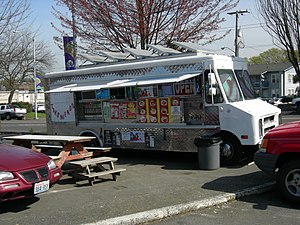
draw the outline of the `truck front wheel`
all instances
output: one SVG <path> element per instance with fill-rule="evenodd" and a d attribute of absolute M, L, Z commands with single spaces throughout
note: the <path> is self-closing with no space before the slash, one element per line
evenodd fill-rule
<path fill-rule="evenodd" d="M 276 177 L 277 185 L 283 196 L 289 200 L 294 202 L 296 203 L 300 203 L 300 160 L 292 160 L 284 164 L 280 167 Z"/>
<path fill-rule="evenodd" d="M 232 165 L 238 163 L 242 158 L 242 148 L 240 143 L 238 139 L 231 135 L 227 134 L 221 134 L 221 137 L 222 141 L 220 145 L 220 159 L 221 165 Z"/>

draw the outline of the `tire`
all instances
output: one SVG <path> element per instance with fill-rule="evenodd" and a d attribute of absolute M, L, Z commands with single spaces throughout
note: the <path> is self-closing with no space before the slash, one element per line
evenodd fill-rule
<path fill-rule="evenodd" d="M 11 115 L 10 114 L 6 114 L 5 118 L 7 119 L 5 120 L 11 120 Z"/>
<path fill-rule="evenodd" d="M 82 144 L 86 147 L 103 147 L 103 144 L 101 140 L 99 141 L 97 138 L 96 136 L 96 138 L 89 142 L 86 142 Z M 84 133 L 79 136 L 88 136 L 95 137 L 95 135 L 91 133 L 87 132 L 88 133 Z"/>
<path fill-rule="evenodd" d="M 231 135 L 225 134 L 226 135 L 221 135 L 222 143 L 221 141 L 220 148 L 220 161 L 221 165 L 233 165 L 241 161 L 243 155 L 242 148 L 242 147 L 238 139 L 235 137 Z"/>
<path fill-rule="evenodd" d="M 285 198 L 291 201 L 299 204 L 300 202 L 300 160 L 293 160 L 287 162 L 280 167 L 276 177 L 277 186 L 280 191 Z"/>

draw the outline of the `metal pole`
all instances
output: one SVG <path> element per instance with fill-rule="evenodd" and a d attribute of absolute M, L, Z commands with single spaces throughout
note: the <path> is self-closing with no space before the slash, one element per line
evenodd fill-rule
<path fill-rule="evenodd" d="M 238 28 L 238 21 L 239 15 L 240 14 L 236 13 L 236 19 L 235 34 L 235 56 L 238 57 L 239 57 L 239 53 L 238 38 L 238 31 L 239 33 Z"/>
<path fill-rule="evenodd" d="M 248 10 L 241 10 L 233 12 L 226 13 L 230 15 L 235 15 L 236 17 L 235 32 L 235 56 L 238 57 L 239 57 L 239 50 L 238 35 L 239 35 L 238 24 L 239 14 L 243 15 L 245 13 L 249 13 Z"/>
<path fill-rule="evenodd" d="M 34 71 L 33 71 L 34 87 L 34 105 L 35 113 L 35 117 L 36 121 L 38 119 L 37 116 L 37 95 L 36 80 L 36 53 L 35 44 L 35 40 L 33 37 L 33 67 Z"/>

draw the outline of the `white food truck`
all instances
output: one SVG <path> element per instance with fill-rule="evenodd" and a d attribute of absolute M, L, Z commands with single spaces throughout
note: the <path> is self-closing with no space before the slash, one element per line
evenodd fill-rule
<path fill-rule="evenodd" d="M 47 128 L 49 134 L 96 136 L 94 146 L 110 146 L 115 148 L 172 151 L 197 152 L 197 146 L 193 145 L 196 137 L 209 135 L 221 137 L 220 154 L 222 163 L 234 163 L 240 160 L 243 156 L 254 152 L 266 132 L 279 124 L 280 109 L 255 97 L 247 70 L 247 64 L 242 58 L 219 55 L 200 51 L 192 48 L 188 44 L 176 43 L 181 46 L 194 52 L 181 52 L 158 46 L 148 46 L 152 51 L 162 55 L 145 57 L 145 51 L 128 50 L 128 55 L 134 55 L 137 59 L 130 59 L 114 62 L 104 62 L 92 67 L 87 67 L 75 70 L 49 73 L 45 75 L 49 90 L 46 96 Z"/>

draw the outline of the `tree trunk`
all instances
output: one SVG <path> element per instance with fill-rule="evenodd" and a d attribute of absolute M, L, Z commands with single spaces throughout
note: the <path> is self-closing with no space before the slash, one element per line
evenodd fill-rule
<path fill-rule="evenodd" d="M 13 97 L 15 90 L 11 90 L 8 98 L 8 104 L 11 104 L 13 99 Z"/>

